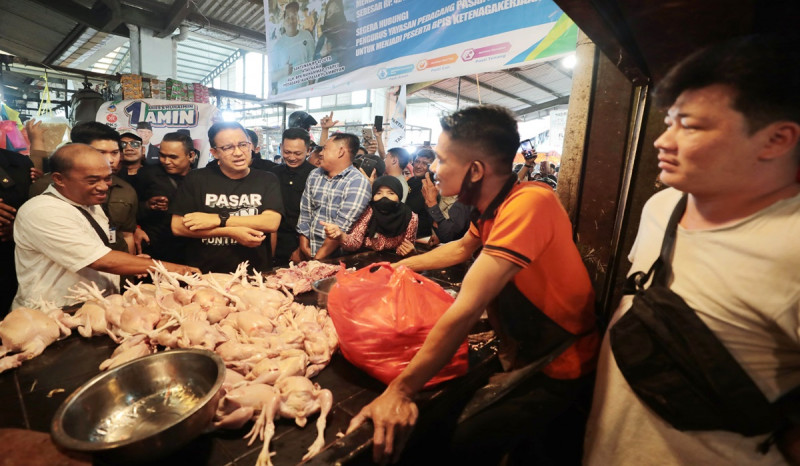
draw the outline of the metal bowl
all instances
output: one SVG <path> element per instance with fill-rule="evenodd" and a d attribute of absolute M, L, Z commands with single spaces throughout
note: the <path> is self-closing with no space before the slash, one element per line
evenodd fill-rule
<path fill-rule="evenodd" d="M 98 375 L 80 387 L 65 400 L 56 412 L 51 425 L 51 435 L 56 444 L 67 449 L 96 454 L 111 464 L 145 462 L 171 453 L 195 438 L 210 426 L 218 402 L 225 373 L 224 361 L 215 353 L 204 350 L 188 349 L 163 352 L 140 358 Z"/>
<path fill-rule="evenodd" d="M 336 282 L 336 277 L 334 276 L 312 282 L 312 288 L 317 294 L 317 305 L 322 308 L 327 308 L 327 301 L 329 292 L 331 288 Z"/>

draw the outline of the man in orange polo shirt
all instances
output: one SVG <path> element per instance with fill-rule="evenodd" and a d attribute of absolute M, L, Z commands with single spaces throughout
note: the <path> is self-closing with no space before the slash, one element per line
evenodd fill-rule
<path fill-rule="evenodd" d="M 436 148 L 438 157 L 437 180 L 442 196 L 458 195 L 459 201 L 475 207 L 473 222 L 466 236 L 422 255 L 410 257 L 398 263 L 416 270 L 436 269 L 462 263 L 482 249 L 466 275 L 457 299 L 433 328 L 421 350 L 381 396 L 367 406 L 352 420 L 350 430 L 370 418 L 374 425 L 374 460 L 397 459 L 418 415 L 412 398 L 451 358 L 486 308 L 493 326 L 502 341 L 500 361 L 506 371 L 522 369 L 543 356 L 557 355 L 543 370 L 528 377 L 502 399 L 458 425 L 447 450 L 456 465 L 462 460 L 472 464 L 495 464 L 504 453 L 548 430 L 552 421 L 569 408 L 583 387 L 590 386 L 600 339 L 595 325 L 594 293 L 586 270 L 572 238 L 571 222 L 551 188 L 541 183 L 518 183 L 511 167 L 520 141 L 516 121 L 507 109 L 496 106 L 480 106 L 463 109 L 441 120 L 443 130 Z M 582 439 L 579 432 L 570 444 L 579 452 Z"/>

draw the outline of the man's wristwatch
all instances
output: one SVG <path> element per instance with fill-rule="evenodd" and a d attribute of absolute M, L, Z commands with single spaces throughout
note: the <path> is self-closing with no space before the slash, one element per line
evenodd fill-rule
<path fill-rule="evenodd" d="M 230 216 L 230 212 L 223 212 L 218 214 L 220 219 L 220 223 L 219 227 L 225 227 L 228 220 Z"/>

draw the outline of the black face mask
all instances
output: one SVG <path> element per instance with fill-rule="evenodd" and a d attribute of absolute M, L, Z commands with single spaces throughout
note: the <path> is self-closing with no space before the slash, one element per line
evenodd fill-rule
<path fill-rule="evenodd" d="M 464 177 L 458 197 L 459 202 L 466 205 L 475 205 L 479 198 L 483 179 L 473 182 L 470 180 L 471 174 L 471 170 L 468 170 Z"/>
<path fill-rule="evenodd" d="M 397 211 L 400 206 L 400 202 L 391 200 L 387 197 L 384 197 L 377 201 L 371 201 L 372 208 L 382 214 L 391 214 Z"/>

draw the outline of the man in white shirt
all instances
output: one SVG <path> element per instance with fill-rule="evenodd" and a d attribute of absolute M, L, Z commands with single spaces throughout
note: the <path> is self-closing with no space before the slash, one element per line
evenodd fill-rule
<path fill-rule="evenodd" d="M 94 282 L 108 293 L 119 292 L 119 275 L 145 274 L 154 265 L 151 259 L 111 250 L 109 245 L 113 240 L 107 218 L 100 206 L 105 200 L 111 178 L 111 170 L 108 160 L 96 149 L 84 144 L 71 144 L 61 148 L 50 157 L 50 164 L 53 175 L 53 184 L 42 194 L 31 199 L 20 208 L 15 221 L 14 238 L 16 244 L 15 259 L 19 288 L 12 307 L 35 306 L 37 300 L 43 299 L 64 307 L 75 303 L 67 297 L 70 288 L 80 282 Z M 179 273 L 200 272 L 193 268 L 171 263 L 163 263 L 168 270 Z"/>
<path fill-rule="evenodd" d="M 298 70 L 297 67 L 311 61 L 313 57 L 315 41 L 308 30 L 298 28 L 299 20 L 299 4 L 294 0 L 284 7 L 284 26 L 285 32 L 270 49 L 270 77 L 273 93 L 278 93 L 304 86 L 308 80 L 294 82 L 292 79 L 301 74 L 303 70 Z"/>
<path fill-rule="evenodd" d="M 752 383 L 770 404 L 800 385 L 800 248 L 796 239 L 800 236 L 800 78 L 800 57 L 795 36 L 778 37 L 746 36 L 697 52 L 675 67 L 659 84 L 655 96 L 667 109 L 665 132 L 656 140 L 661 182 L 671 187 L 654 195 L 644 207 L 637 237 L 629 258 L 633 262 L 629 275 L 648 271 L 659 255 L 668 221 L 680 198 L 686 196 L 685 210 L 679 216 L 670 262 L 672 269 L 669 290 L 682 298 L 693 312 L 682 313 L 668 307 L 664 315 L 697 316 L 749 378 L 725 383 L 740 371 L 726 364 L 725 377 L 713 377 L 720 393 L 699 406 L 708 406 Z M 673 409 L 671 414 L 658 414 L 658 406 L 644 402 L 651 392 L 640 391 L 625 357 L 627 349 L 618 338 L 640 311 L 631 311 L 631 295 L 621 301 L 601 347 L 592 411 L 587 426 L 584 465 L 758 465 L 797 464 L 798 457 L 788 452 L 800 445 L 800 429 L 787 419 L 784 428 L 745 436 L 728 422 L 714 429 L 691 426 L 686 420 L 699 410 L 686 407 L 686 393 L 705 393 L 695 380 L 691 389 L 679 392 L 682 402 L 656 392 L 656 399 Z M 695 349 L 711 346 L 687 334 L 686 325 L 666 340 L 673 350 L 688 338 Z M 743 419 L 747 408 L 758 405 L 752 397 L 723 412 L 730 418 Z M 654 344 L 642 343 L 642 333 L 629 332 L 638 339 L 639 363 L 644 365 Z M 665 363 L 649 373 L 660 375 L 662 386 L 678 379 Z M 683 373 L 693 364 L 676 363 Z M 698 359 L 709 358 L 704 350 L 697 349 Z M 722 368 L 722 357 L 708 363 Z M 768 446 L 776 439 L 778 448 Z M 793 412 L 777 408 L 780 414 Z"/>

